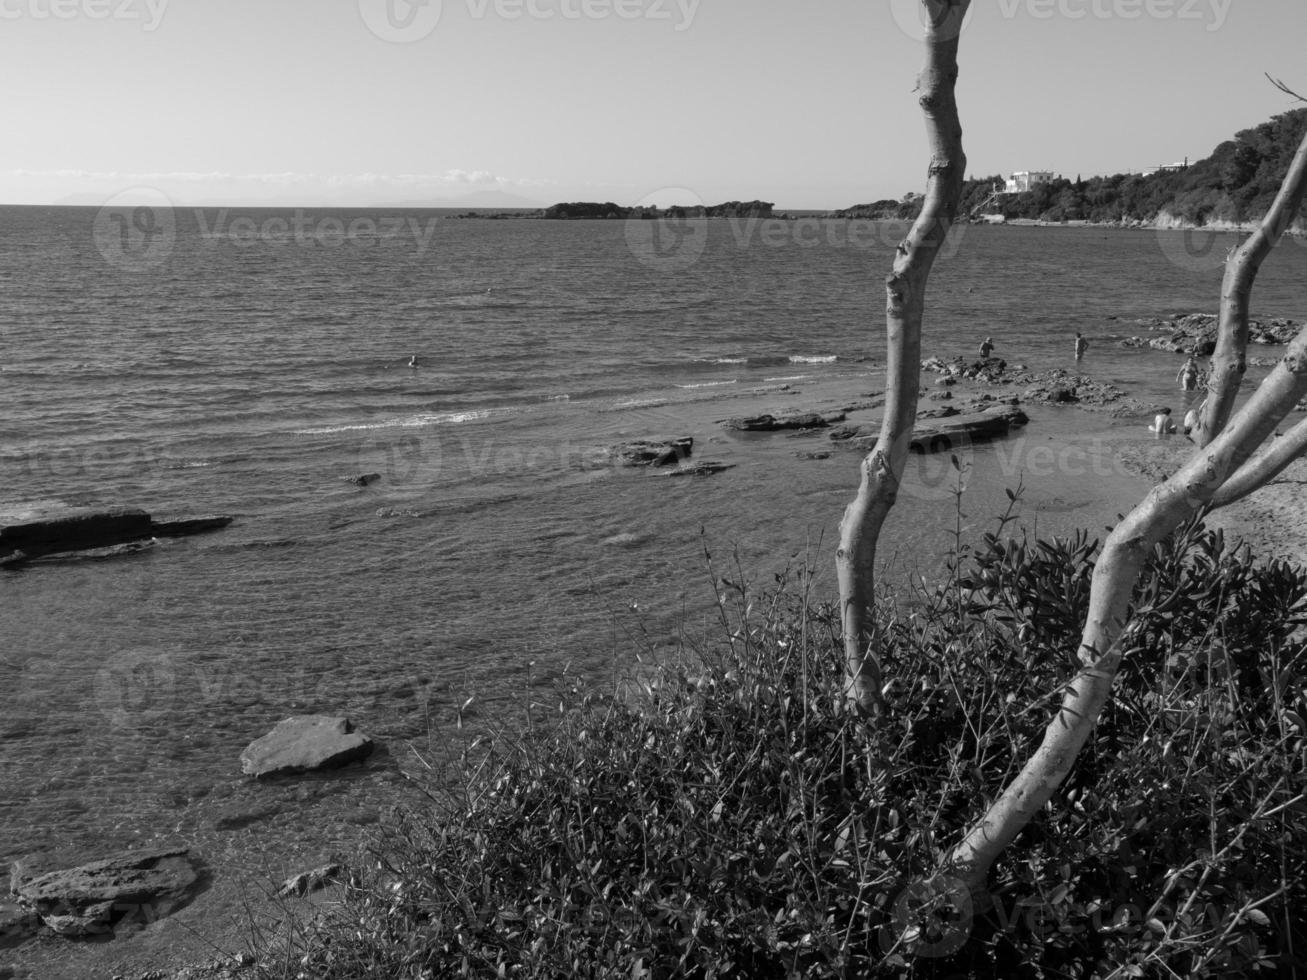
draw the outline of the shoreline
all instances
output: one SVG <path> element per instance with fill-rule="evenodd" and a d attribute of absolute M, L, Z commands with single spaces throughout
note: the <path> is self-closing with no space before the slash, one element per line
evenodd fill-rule
<path fill-rule="evenodd" d="M 265 900 L 280 871 L 252 860 L 214 874 L 206 890 L 188 906 L 138 932 L 105 944 L 74 943 L 48 935 L 0 955 L 0 977 L 6 977 L 5 966 L 17 967 L 14 980 L 116 977 L 133 980 L 201 980 L 240 976 L 246 971 L 229 959 L 245 950 L 255 923 L 280 910 Z M 1248 540 L 1259 557 L 1276 544 L 1291 554 L 1307 548 L 1307 510 L 1283 481 L 1307 479 L 1307 462 L 1299 461 L 1277 483 L 1233 506 L 1222 521 L 1229 534 Z M 849 403 L 881 381 L 878 368 L 869 374 L 852 374 L 764 390 L 742 391 L 727 400 L 699 403 L 701 416 L 733 414 L 781 404 L 800 412 Z M 1131 426 L 1116 430 L 1120 438 L 1102 448 L 1111 453 L 1114 479 L 1102 484 L 1118 491 L 1114 504 L 1138 503 L 1159 475 L 1174 469 L 1191 445 L 1148 441 Z M 995 453 L 1017 454 L 1018 438 L 1053 457 L 1070 449 L 1081 449 L 1073 434 L 1091 418 L 1107 425 L 1110 411 L 1083 406 L 1043 409 L 1043 420 L 1037 420 L 1021 434 L 995 443 Z M 716 439 L 745 458 L 772 459 L 816 446 L 803 440 L 788 441 L 783 433 L 766 437 L 772 442 L 731 438 L 719 431 Z M 921 409 L 941 404 L 929 396 L 948 391 L 959 401 L 986 394 L 1001 398 L 1015 386 L 962 381 L 948 389 L 933 383 L 928 372 L 923 378 Z M 853 461 L 861 455 L 834 448 L 834 455 L 846 463 L 840 471 L 847 487 L 846 504 L 856 490 Z M 1072 524 L 1089 525 L 1083 501 L 1064 500 L 1058 517 Z M 309 899 L 287 900 L 287 905 L 309 915 L 314 907 L 334 899 L 329 890 Z M 1047 536 L 1037 524 L 1052 508 L 1036 494 L 1024 523 L 1033 515 L 1039 537 Z M 971 523 L 968 535 L 979 535 L 993 515 L 973 505 L 967 507 L 982 524 Z M 1287 547 L 1282 525 L 1288 513 L 1296 529 L 1295 544 Z M 947 455 L 915 458 L 947 464 Z M 293 862 L 312 867 L 312 859 L 295 856 Z M 946 491 L 939 506 L 953 506 Z M 823 436 L 820 448 L 833 448 Z M 383 803 L 400 802 L 401 793 Z M 1138 493 L 1126 499 L 1131 485 Z M 873 416 L 874 408 L 858 411 Z M 819 466 L 806 460 L 796 465 Z M 215 959 L 218 948 L 227 955 Z M 323 842 L 324 859 L 330 843 Z"/>

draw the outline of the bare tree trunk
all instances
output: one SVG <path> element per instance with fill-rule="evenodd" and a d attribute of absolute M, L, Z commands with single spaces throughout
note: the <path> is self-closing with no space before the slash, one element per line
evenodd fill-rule
<path fill-rule="evenodd" d="M 859 493 L 844 513 L 836 562 L 840 588 L 848 696 L 865 712 L 876 713 L 881 703 L 881 677 L 879 660 L 874 649 L 874 566 L 878 537 L 899 490 L 916 417 L 921 359 L 921 330 L 926 283 L 939 249 L 945 242 L 960 203 L 966 164 L 955 96 L 958 38 L 971 0 L 921 0 L 929 21 L 926 28 L 927 59 L 918 83 L 919 101 L 925 116 L 931 157 L 924 207 L 907 238 L 898 246 L 892 272 L 887 279 L 887 397 L 881 433 L 875 449 L 862 461 Z"/>
<path fill-rule="evenodd" d="M 949 856 L 947 866 L 972 889 L 980 889 L 993 862 L 1048 800 L 1070 770 L 1108 698 L 1129 637 L 1127 621 L 1129 603 L 1137 578 L 1154 546 L 1208 502 L 1307 393 L 1307 332 L 1305 328 L 1292 342 L 1285 357 L 1228 426 L 1210 445 L 1199 451 L 1170 479 L 1157 487 L 1109 534 L 1092 578 L 1090 604 L 1079 651 L 1082 668 L 1066 689 L 1061 707 L 1048 726 L 1042 743 L 1024 768 Z"/>
<path fill-rule="evenodd" d="M 1226 506 L 1239 500 L 1270 482 L 1292 463 L 1307 454 L 1307 419 L 1304 419 L 1282 436 L 1275 440 L 1267 451 L 1248 459 L 1213 496 L 1210 505 L 1213 509 Z"/>
<path fill-rule="evenodd" d="M 1248 344 L 1250 299 L 1253 283 L 1261 264 L 1285 231 L 1299 215 L 1307 185 L 1307 135 L 1299 147 L 1275 199 L 1257 230 L 1245 241 L 1227 262 L 1223 284 L 1217 346 L 1212 359 L 1212 374 L 1208 384 L 1209 392 L 1192 435 L 1197 445 L 1203 448 L 1221 432 L 1230 416 L 1246 370 L 1246 349 Z"/>

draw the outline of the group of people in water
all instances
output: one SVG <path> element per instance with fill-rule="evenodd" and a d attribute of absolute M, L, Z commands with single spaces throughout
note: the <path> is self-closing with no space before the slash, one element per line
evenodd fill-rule
<path fill-rule="evenodd" d="M 1186 405 L 1194 400 L 1194 394 L 1205 380 L 1204 373 L 1198 363 L 1196 354 L 1190 353 L 1176 376 L 1176 381 L 1186 396 Z M 1167 406 L 1159 411 L 1149 429 L 1160 439 L 1178 432 L 1175 421 L 1171 418 L 1172 410 Z M 1183 421 L 1183 433 L 1187 438 L 1200 421 L 1205 400 L 1188 409 Z M 1088 340 L 1078 331 L 1074 339 L 1074 355 L 1077 362 L 1084 358 L 1089 346 Z M 996 347 L 992 337 L 985 337 L 979 346 L 979 354 L 982 359 L 990 360 Z"/>
<path fill-rule="evenodd" d="M 1186 403 L 1191 403 L 1197 390 L 1204 380 L 1204 373 L 1199 365 L 1195 354 L 1190 353 L 1175 377 L 1182 391 L 1186 394 Z M 1160 439 L 1178 432 L 1175 423 L 1171 418 L 1171 408 L 1165 407 L 1158 413 L 1149 429 Z M 1182 427 L 1183 433 L 1187 438 L 1198 424 L 1205 404 L 1205 399 L 1186 411 Z"/>

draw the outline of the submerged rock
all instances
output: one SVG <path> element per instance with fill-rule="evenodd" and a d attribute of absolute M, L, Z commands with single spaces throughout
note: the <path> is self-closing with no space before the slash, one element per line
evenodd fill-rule
<path fill-rule="evenodd" d="M 104 934 L 125 923 L 143 925 L 169 914 L 188 903 L 199 880 L 199 873 L 189 858 L 187 848 L 128 852 L 73 868 L 28 877 L 20 864 L 13 866 L 11 888 L 21 906 L 32 910 L 56 934 L 73 937 Z"/>
<path fill-rule="evenodd" d="M 621 444 L 613 448 L 613 454 L 624 466 L 661 466 L 677 464 L 688 458 L 692 453 L 694 441 L 691 436 L 667 441 L 653 441 L 639 440 Z"/>
<path fill-rule="evenodd" d="M 260 779 L 340 767 L 365 758 L 372 753 L 374 743 L 370 738 L 355 731 L 348 718 L 314 715 L 292 717 L 282 721 L 268 734 L 252 742 L 241 754 L 242 772 Z"/>
<path fill-rule="evenodd" d="M 734 468 L 736 464 L 727 463 L 716 461 L 697 461 L 681 466 L 662 475 L 669 477 L 705 476 L 716 474 Z"/>
<path fill-rule="evenodd" d="M 809 412 L 788 414 L 778 417 L 769 414 L 747 417 L 739 417 L 728 419 L 722 423 L 725 427 L 738 431 L 760 431 L 765 432 L 827 428 L 837 422 L 843 422 L 846 417 L 844 412 L 832 412 L 826 413 Z"/>

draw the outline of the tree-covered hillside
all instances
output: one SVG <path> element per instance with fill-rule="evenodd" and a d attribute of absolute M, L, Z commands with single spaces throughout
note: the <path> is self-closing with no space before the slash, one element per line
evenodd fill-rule
<path fill-rule="evenodd" d="M 1000 214 L 1009 219 L 1145 223 L 1177 221 L 1199 226 L 1227 222 L 1247 222 L 1261 218 L 1271 203 L 1307 128 L 1307 108 L 1284 113 L 1219 145 L 1211 155 L 1179 172 L 1160 172 L 1147 176 L 1124 174 L 1083 179 L 1059 177 L 1026 193 L 993 195 L 995 187 L 1004 184 L 1000 175 L 967 180 L 960 213 L 977 218 L 981 214 Z M 915 217 L 921 207 L 921 198 L 911 194 L 902 201 L 880 201 L 835 213 L 840 216 L 886 219 Z"/>

